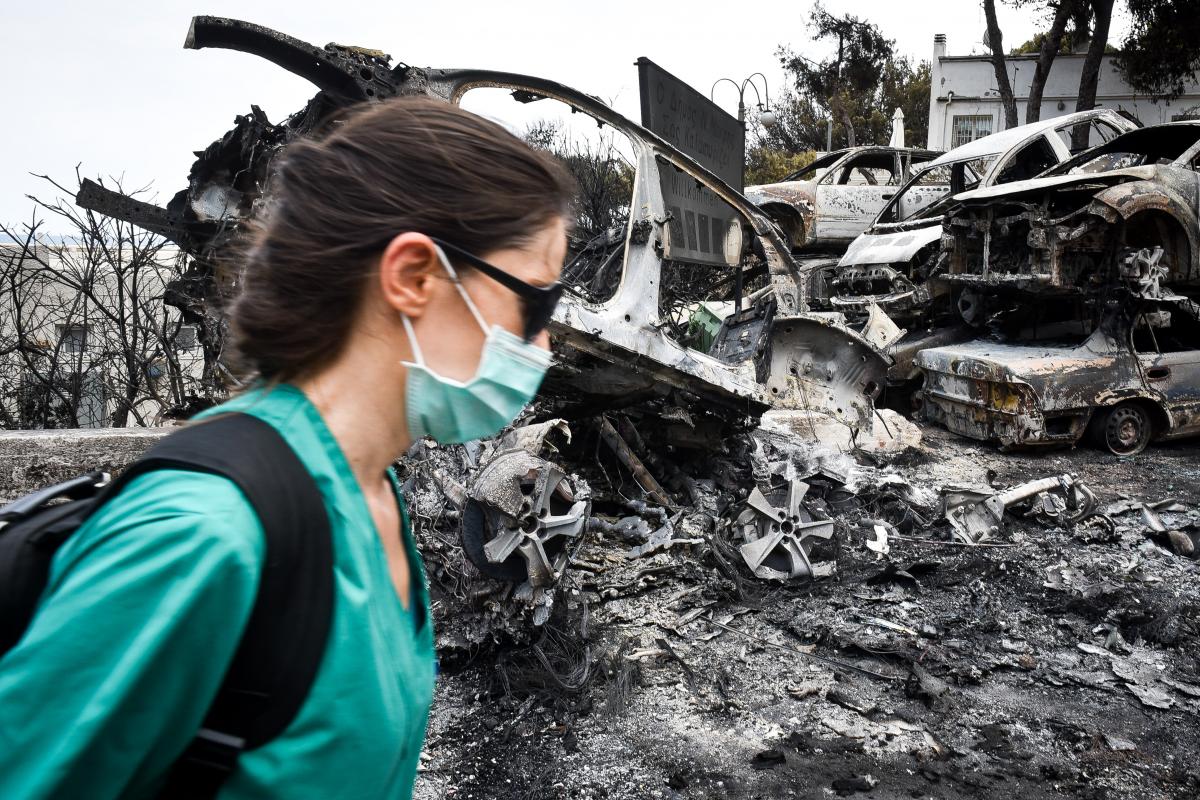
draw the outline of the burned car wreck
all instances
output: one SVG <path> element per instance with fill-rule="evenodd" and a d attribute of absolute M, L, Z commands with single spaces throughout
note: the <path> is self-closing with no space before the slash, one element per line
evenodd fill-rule
<path fill-rule="evenodd" d="M 861 233 L 897 193 L 897 187 L 907 182 L 914 170 L 938 156 L 939 152 L 913 148 L 862 146 L 836 151 L 820 156 L 806 167 L 775 183 L 746 187 L 746 196 L 779 225 L 794 251 L 829 251 L 842 247 Z"/>
<path fill-rule="evenodd" d="M 961 194 L 947 216 L 942 241 L 940 278 L 955 294 L 962 319 L 991 336 L 969 343 L 925 350 L 916 359 L 924 373 L 923 416 L 962 434 L 1011 446 L 1078 442 L 1086 432 L 1095 443 L 1117 455 L 1135 455 L 1151 440 L 1196 434 L 1197 352 L 1195 295 L 1200 286 L 1197 205 L 1200 183 L 1195 167 L 1200 150 L 1200 124 L 1180 121 L 1129 132 L 1078 155 L 1036 179 Z"/>
<path fill-rule="evenodd" d="M 1010 290 L 1033 290 L 1067 295 L 1101 291 L 1119 281 L 1118 264 L 1132 251 L 1162 247 L 1163 282 L 1181 291 L 1200 283 L 1200 239 L 1196 198 L 1200 189 L 1200 176 L 1195 169 L 1200 150 L 1200 121 L 1183 121 L 1134 130 L 1076 156 L 1035 179 L 969 192 L 959 196 L 947 219 L 942 244 L 946 282 L 969 291 L 960 304 L 969 321 L 985 310 L 967 308 L 986 290 L 990 296 L 1001 296 Z"/>
<path fill-rule="evenodd" d="M 549 328 L 557 356 L 535 408 L 521 424 L 574 426 L 592 432 L 635 479 L 640 494 L 665 508 L 677 508 L 675 490 L 694 503 L 702 494 L 692 477 L 655 463 L 654 448 L 709 453 L 725 450 L 730 437 L 750 429 L 764 410 L 774 408 L 831 419 L 855 433 L 879 426 L 873 404 L 889 361 L 873 339 L 847 326 L 838 315 L 808 313 L 806 290 L 788 244 L 762 211 L 687 155 L 593 97 L 546 79 L 475 69 L 427 69 L 398 64 L 379 51 L 333 44 L 317 47 L 251 23 L 217 17 L 195 17 L 185 47 L 237 49 L 266 59 L 314 83 L 320 90 L 305 107 L 280 123 L 271 123 L 259 108 L 239 117 L 230 131 L 197 155 L 187 186 L 164 209 L 136 202 L 88 181 L 77 196 L 78 205 L 140 224 L 178 243 L 193 259 L 191 279 L 175 288 L 180 305 L 209 325 L 209 337 L 219 335 L 222 294 L 239 280 L 221 258 L 243 222 L 268 207 L 272 159 L 291 139 L 320 131 L 352 104 L 419 93 L 460 104 L 485 91 L 517 106 L 556 103 L 627 139 L 635 176 L 625 228 L 573 246 L 563 277 L 575 288 L 562 301 Z M 462 516 L 468 555 L 484 573 L 498 579 L 523 580 L 532 591 L 549 587 L 563 574 L 563 555 L 588 527 L 589 505 L 585 486 L 548 461 L 540 445 L 487 448 L 487 462 L 471 461 L 467 486 L 446 475 L 445 493 Z M 701 211 L 699 237 L 690 218 L 687 231 L 663 201 L 666 189 L 683 186 Z M 726 307 L 714 334 L 701 342 L 687 323 L 700 307 Z M 614 415 L 639 420 L 640 430 L 613 423 Z"/>
<path fill-rule="evenodd" d="M 1200 306 L 1180 296 L 1125 303 L 1111 302 L 1090 334 L 1070 338 L 1081 330 L 1079 321 L 1041 322 L 1041 331 L 1028 328 L 1004 340 L 986 339 L 921 351 L 916 361 L 925 374 L 922 411 L 924 417 L 959 434 L 1011 446 L 1074 444 L 1087 434 L 1094 443 L 1116 455 L 1136 455 L 1152 440 L 1200 434 Z"/>
<path fill-rule="evenodd" d="M 961 194 L 971 190 L 1010 183 L 1031 177 L 1068 159 L 1087 147 L 1099 144 L 1137 126 L 1108 108 L 1057 117 L 1005 130 L 964 144 L 923 165 L 895 194 L 865 232 L 855 239 L 837 263 L 820 267 L 813 281 L 813 307 L 842 311 L 854 320 L 876 305 L 907 333 L 888 349 L 895 362 L 888 375 L 891 386 L 903 386 L 921 377 L 913 359 L 920 350 L 969 339 L 972 331 L 960 320 L 949 285 L 934 279 L 945 262 L 939 261 L 943 216 Z"/>

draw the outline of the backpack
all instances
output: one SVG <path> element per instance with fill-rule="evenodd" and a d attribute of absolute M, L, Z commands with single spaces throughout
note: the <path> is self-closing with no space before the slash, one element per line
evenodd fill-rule
<path fill-rule="evenodd" d="M 190 425 L 163 438 L 129 467 L 117 480 L 109 482 L 106 473 L 94 472 L 29 494 L 0 509 L 0 656 L 13 647 L 23 635 L 40 601 L 54 553 L 91 515 L 135 477 L 157 469 L 187 470 L 222 475 L 237 485 L 252 504 L 264 529 L 266 552 L 256 599 L 235 654 L 198 733 L 170 770 L 160 798 L 214 798 L 244 751 L 259 747 L 282 733 L 306 699 L 325 650 L 331 624 L 334 588 L 332 534 L 322 494 L 305 466 L 275 428 L 251 415 L 231 413 Z"/>

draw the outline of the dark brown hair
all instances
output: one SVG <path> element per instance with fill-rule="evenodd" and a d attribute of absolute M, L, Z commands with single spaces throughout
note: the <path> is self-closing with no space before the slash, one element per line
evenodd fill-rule
<path fill-rule="evenodd" d="M 366 283 L 386 245 L 400 232 L 419 231 L 480 255 L 521 244 L 559 216 L 567 217 L 574 187 L 570 174 L 548 154 L 533 149 L 501 126 L 448 103 L 424 97 L 403 97 L 353 109 L 322 138 L 299 140 L 287 146 L 274 166 L 264 214 L 249 226 L 241 291 L 231 316 L 238 366 L 270 380 L 286 380 L 322 367 L 339 355 L 361 303 Z"/>

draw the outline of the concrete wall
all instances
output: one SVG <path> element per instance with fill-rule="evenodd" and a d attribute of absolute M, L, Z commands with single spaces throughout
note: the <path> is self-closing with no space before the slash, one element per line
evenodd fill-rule
<path fill-rule="evenodd" d="M 951 150 L 953 117 L 957 115 L 984 115 L 992 117 L 992 133 L 1004 130 L 1004 117 L 993 66 L 986 55 L 949 56 L 944 35 L 938 35 L 934 42 L 928 140 L 930 149 Z M 1136 94 L 1122 79 L 1111 56 L 1105 56 L 1100 70 L 1096 106 L 1130 112 L 1146 126 L 1171 121 L 1174 116 L 1200 114 L 1200 85 L 1194 81 L 1185 87 L 1185 94 L 1173 101 L 1152 102 L 1148 97 Z M 1085 54 L 1059 54 L 1054 61 L 1044 89 L 1040 118 L 1047 119 L 1074 112 Z M 1036 55 L 1009 56 L 1006 61 L 1018 112 L 1018 124 L 1024 124 L 1029 90 L 1036 63 Z"/>
<path fill-rule="evenodd" d="M 160 438 L 170 432 L 173 428 L 110 428 L 93 430 L 56 430 L 0 431 L 0 494 L 0 503 L 5 503 L 33 490 L 60 482 L 97 469 L 117 474 Z"/>

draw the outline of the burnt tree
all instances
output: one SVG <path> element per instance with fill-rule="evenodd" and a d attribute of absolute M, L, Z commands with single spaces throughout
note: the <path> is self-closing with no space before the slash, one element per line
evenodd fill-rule
<path fill-rule="evenodd" d="M 179 255 L 162 237 L 126 222 L 80 210 L 61 197 L 75 193 L 42 175 L 61 195 L 52 203 L 32 198 L 40 211 L 54 221 L 61 235 L 46 235 L 44 222 L 36 217 L 20 228 L 0 224 L 0 233 L 9 241 L 0 260 L 0 291 L 6 316 L 0 320 L 0 378 L 10 402 L 0 421 L 6 427 L 57 427 L 150 425 L 160 420 L 165 412 L 194 405 L 201 390 L 196 367 L 200 359 L 194 329 L 185 325 L 178 312 L 163 304 L 164 287 L 179 274 Z"/>

